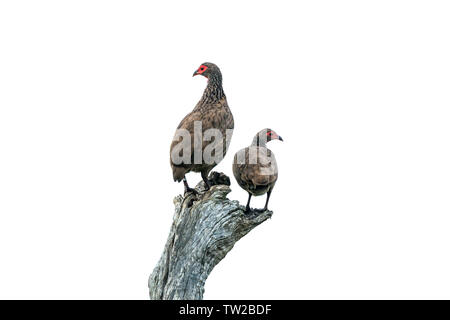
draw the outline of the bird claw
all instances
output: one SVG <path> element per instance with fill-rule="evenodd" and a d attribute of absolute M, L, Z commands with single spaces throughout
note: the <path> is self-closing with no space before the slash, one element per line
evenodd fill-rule
<path fill-rule="evenodd" d="M 252 208 L 249 210 L 244 211 L 244 213 L 249 214 L 254 214 L 256 215 L 261 214 L 268 210 L 267 208 L 258 209 L 254 208 Z"/>
<path fill-rule="evenodd" d="M 266 209 L 247 208 L 244 210 L 244 214 L 249 215 L 257 215 L 262 213 L 266 211 Z"/>
<path fill-rule="evenodd" d="M 222 173 L 217 172 L 213 171 L 214 172 L 211 172 L 208 178 L 208 182 L 210 186 L 219 185 L 225 185 L 229 186 L 231 185 L 229 177 Z"/>
<path fill-rule="evenodd" d="M 190 193 L 192 193 L 194 195 L 198 195 L 199 193 L 196 189 L 192 188 L 186 188 L 184 194 L 185 196 Z"/>

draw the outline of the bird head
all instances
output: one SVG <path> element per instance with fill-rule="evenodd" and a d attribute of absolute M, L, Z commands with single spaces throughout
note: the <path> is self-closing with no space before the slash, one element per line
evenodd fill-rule
<path fill-rule="evenodd" d="M 200 75 L 205 76 L 203 77 L 209 78 L 213 75 L 216 75 L 221 77 L 220 69 L 214 64 L 212 63 L 206 62 L 202 64 L 198 67 L 198 69 L 194 72 L 193 76 Z"/>
<path fill-rule="evenodd" d="M 260 133 L 261 134 L 264 136 L 265 136 L 266 141 L 268 142 L 272 140 L 278 140 L 283 141 L 283 139 L 273 130 L 266 128 L 267 129 L 263 129 Z"/>
<path fill-rule="evenodd" d="M 261 146 L 265 146 L 266 143 L 273 140 L 278 140 L 283 141 L 283 140 L 274 130 L 267 128 L 266 128 L 257 133 L 253 140 L 252 144 L 255 145 Z"/>

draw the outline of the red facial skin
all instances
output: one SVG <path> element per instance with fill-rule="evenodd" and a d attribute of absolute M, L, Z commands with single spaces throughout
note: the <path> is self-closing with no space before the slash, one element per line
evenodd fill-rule
<path fill-rule="evenodd" d="M 277 139 L 279 138 L 277 134 L 276 133 L 272 131 L 268 131 L 266 134 L 268 138 L 269 138 L 273 140 L 273 139 Z"/>
<path fill-rule="evenodd" d="M 198 69 L 196 73 L 197 75 L 200 74 L 200 75 L 205 72 L 208 68 L 207 66 L 203 65 L 201 65 Z"/>

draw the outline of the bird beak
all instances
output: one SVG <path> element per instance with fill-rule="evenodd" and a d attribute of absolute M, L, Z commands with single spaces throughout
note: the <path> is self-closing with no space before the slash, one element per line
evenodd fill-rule
<path fill-rule="evenodd" d="M 198 75 L 197 69 L 193 74 L 193 77 L 197 75 Z"/>
<path fill-rule="evenodd" d="M 284 141 L 283 140 L 281 136 L 278 136 L 278 138 L 280 141 Z"/>

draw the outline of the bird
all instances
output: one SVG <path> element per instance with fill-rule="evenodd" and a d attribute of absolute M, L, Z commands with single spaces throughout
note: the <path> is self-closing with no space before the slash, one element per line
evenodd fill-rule
<path fill-rule="evenodd" d="M 251 212 L 250 205 L 251 197 L 267 194 L 265 205 L 263 209 L 255 209 L 256 212 L 263 212 L 268 210 L 268 203 L 273 189 L 278 177 L 278 169 L 274 153 L 266 147 L 266 143 L 272 140 L 278 140 L 283 141 L 282 137 L 269 128 L 265 128 L 257 133 L 253 139 L 250 146 L 240 150 L 235 154 L 232 167 L 234 176 L 240 187 L 247 191 L 249 196 L 245 210 L 245 214 Z"/>
<path fill-rule="evenodd" d="M 199 75 L 207 78 L 207 85 L 200 100 L 192 111 L 184 117 L 178 126 L 170 148 L 170 162 L 174 181 L 179 182 L 183 181 L 184 185 L 185 193 L 191 192 L 197 194 L 198 192 L 189 186 L 185 175 L 190 172 L 200 172 L 205 185 L 205 192 L 211 188 L 212 181 L 208 180 L 209 173 L 224 157 L 228 149 L 234 127 L 234 119 L 231 111 L 228 105 L 222 84 L 222 74 L 218 66 L 213 63 L 205 62 L 198 67 L 192 77 Z M 207 136 L 209 131 L 215 133 L 214 138 Z M 211 156 L 205 157 L 207 150 Z"/>

